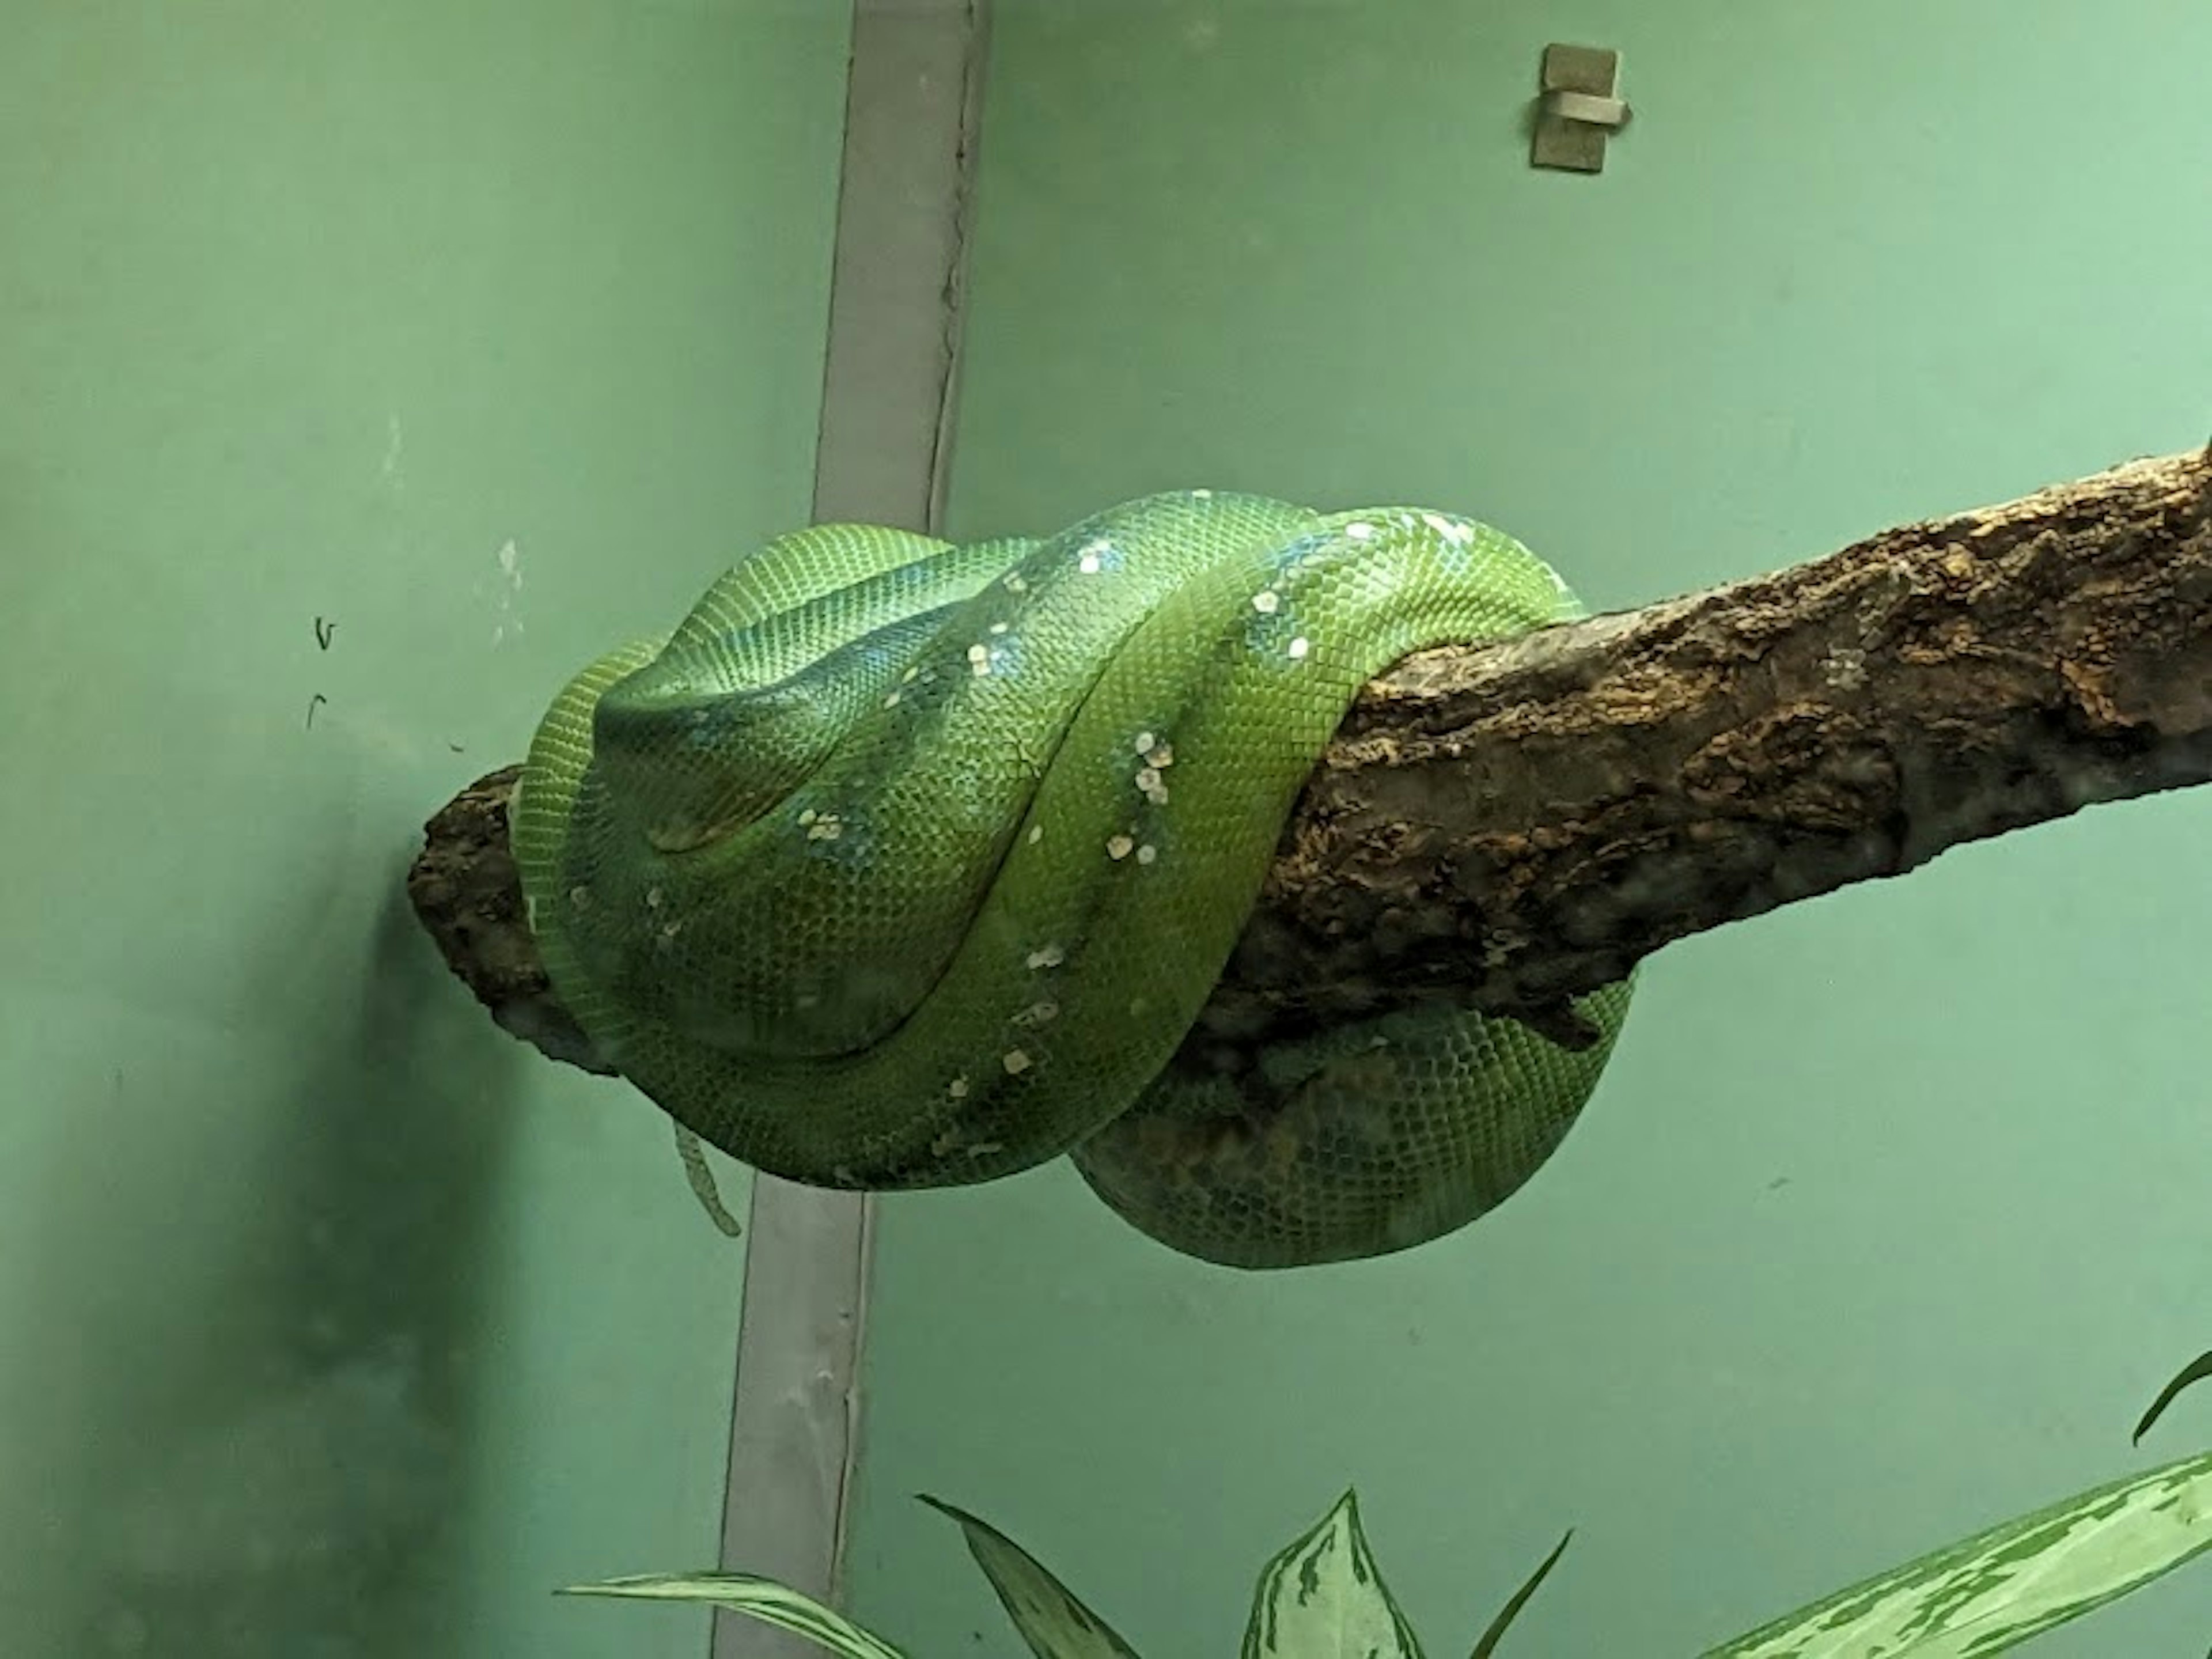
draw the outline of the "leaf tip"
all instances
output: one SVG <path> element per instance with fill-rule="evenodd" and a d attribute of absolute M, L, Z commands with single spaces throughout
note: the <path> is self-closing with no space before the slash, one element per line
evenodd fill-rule
<path fill-rule="evenodd" d="M 2197 1382 L 2212 1378 L 2212 1350 L 2208 1350 L 2186 1365 L 2165 1385 L 2137 1422 L 2131 1436 L 2131 1445 L 2137 1445 L 2182 1392 Z"/>

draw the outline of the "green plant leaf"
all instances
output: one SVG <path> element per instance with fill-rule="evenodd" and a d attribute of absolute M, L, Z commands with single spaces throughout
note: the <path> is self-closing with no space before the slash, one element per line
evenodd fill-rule
<path fill-rule="evenodd" d="M 987 1522 L 928 1494 L 920 1494 L 920 1500 L 954 1520 L 961 1528 L 968 1547 L 1016 1627 L 1038 1659 L 1137 1659 L 1129 1645 L 1030 1555 Z"/>
<path fill-rule="evenodd" d="M 848 1659 L 905 1659 L 900 1651 L 830 1608 L 773 1580 L 740 1573 L 708 1572 L 691 1574 L 642 1575 L 566 1588 L 562 1594 L 709 1603 L 800 1635 Z"/>
<path fill-rule="evenodd" d="M 2212 1546 L 2212 1454 L 2204 1454 L 2104 1485 L 1888 1571 L 1709 1651 L 1703 1659 L 1857 1659 L 1877 1652 L 1887 1659 L 1978 1659 L 2002 1652 L 2132 1591 Z"/>
<path fill-rule="evenodd" d="M 2212 1351 L 2208 1351 L 2189 1364 L 2167 1383 L 2138 1421 L 2133 1431 L 2132 1443 L 2138 1444 L 2163 1413 L 2185 1390 L 2198 1382 L 2212 1380 Z"/>
<path fill-rule="evenodd" d="M 1509 1627 L 1559 1560 L 1571 1540 L 1572 1533 L 1570 1529 L 1502 1607 L 1476 1642 L 1471 1659 L 1492 1659 Z"/>
<path fill-rule="evenodd" d="M 1358 1522 L 1355 1493 L 1348 1489 L 1325 1516 L 1269 1562 L 1260 1577 L 1242 1649 L 1243 1659 L 1422 1659 L 1419 1641 L 1385 1586 Z"/>

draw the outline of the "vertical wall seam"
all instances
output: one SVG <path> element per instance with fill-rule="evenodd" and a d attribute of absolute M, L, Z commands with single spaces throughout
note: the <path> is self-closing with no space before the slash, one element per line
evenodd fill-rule
<path fill-rule="evenodd" d="M 870 0 L 854 0 L 852 32 L 848 36 L 841 118 L 841 156 L 832 211 L 833 229 L 829 276 L 823 319 L 823 350 L 817 390 L 817 427 L 811 500 L 817 507 L 823 494 L 824 458 L 830 447 L 828 429 L 832 405 L 832 382 L 836 362 L 826 345 L 835 329 L 838 302 L 838 273 L 844 236 L 847 204 L 852 193 L 850 179 L 850 149 L 855 90 L 854 64 L 860 38 L 859 19 Z"/>
<path fill-rule="evenodd" d="M 927 526 L 932 535 L 943 532 L 956 426 L 967 293 L 967 254 L 972 240 L 980 152 L 983 91 L 987 82 L 989 50 L 989 14 L 988 0 L 968 0 L 964 28 L 966 45 L 962 67 L 959 118 L 950 228 L 951 242 L 942 297 L 941 366 L 938 417 L 933 434 Z"/>
<path fill-rule="evenodd" d="M 862 1447 L 865 1419 L 862 1370 L 868 1316 L 877 1211 L 875 1200 L 864 1197 L 858 1207 L 859 1237 L 855 1247 L 856 1267 L 851 1294 L 854 1310 L 851 1368 L 845 1395 L 844 1460 L 839 1474 L 831 1546 L 830 1600 L 842 1608 L 847 1595 L 846 1577 L 852 1500 Z"/>
<path fill-rule="evenodd" d="M 990 0 L 854 0 L 814 474 L 813 520 L 872 522 L 936 532 L 943 522 L 956 414 Z M 720 1557 L 729 1570 L 764 1574 L 834 1604 L 844 1595 L 850 1513 L 865 1427 L 860 1371 L 876 1225 L 876 1203 L 863 1194 L 816 1190 L 757 1174 L 753 1180 Z M 811 1659 L 819 1651 L 799 1637 L 724 1612 L 713 1620 L 710 1659 Z"/>

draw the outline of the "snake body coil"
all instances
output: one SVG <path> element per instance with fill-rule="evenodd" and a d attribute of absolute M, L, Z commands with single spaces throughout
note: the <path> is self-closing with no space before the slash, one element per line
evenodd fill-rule
<path fill-rule="evenodd" d="M 1516 633 L 1579 613 L 1551 568 L 1497 530 L 1448 514 L 1395 507 L 1326 514 L 1257 496 L 1194 490 L 1125 502 L 1048 539 L 956 545 L 877 526 L 819 526 L 770 541 L 718 580 L 672 635 L 609 653 L 565 687 L 537 731 L 514 808 L 513 839 L 534 932 L 556 990 L 605 1057 L 682 1125 L 752 1166 L 813 1186 L 883 1190 L 977 1183 L 1069 1154 L 1095 1192 L 1134 1226 L 1187 1255 L 1247 1267 L 1373 1256 L 1464 1225 L 1518 1188 L 1559 1142 L 1594 1088 L 1626 1010 L 1626 981 L 1579 1002 L 1601 1039 L 1571 1052 L 1513 1022 L 1431 1004 L 1271 1042 L 1241 1072 L 1200 1073 L 1170 1064 L 1237 941 L 1297 792 L 1364 682 L 1417 648 Z"/>

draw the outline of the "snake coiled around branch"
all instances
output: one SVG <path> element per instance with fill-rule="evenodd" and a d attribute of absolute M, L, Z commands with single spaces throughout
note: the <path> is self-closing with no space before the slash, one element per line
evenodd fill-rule
<path fill-rule="evenodd" d="M 1599 1039 L 1570 1050 L 1516 1023 L 1436 1001 L 1270 1040 L 1229 1070 L 1172 1063 L 1237 942 L 1300 787 L 1363 684 L 1415 649 L 1510 635 L 1582 614 L 1568 586 L 1527 548 L 1482 523 L 1413 507 L 1324 513 L 1254 495 L 1194 489 L 1127 501 L 1046 539 L 955 544 L 872 526 L 820 525 L 768 542 L 720 577 L 672 634 L 614 650 L 575 677 L 545 714 L 526 762 L 512 832 L 532 924 L 556 990 L 604 1056 L 685 1128 L 756 1168 L 813 1186 L 883 1191 L 986 1182 L 1066 1155 L 1100 1198 L 1137 1228 L 1186 1255 L 1242 1267 L 1299 1266 L 1401 1250 L 1462 1226 L 1516 1191 L 1558 1146 L 1597 1085 L 1629 1003 L 1626 980 L 1577 1004 Z"/>

